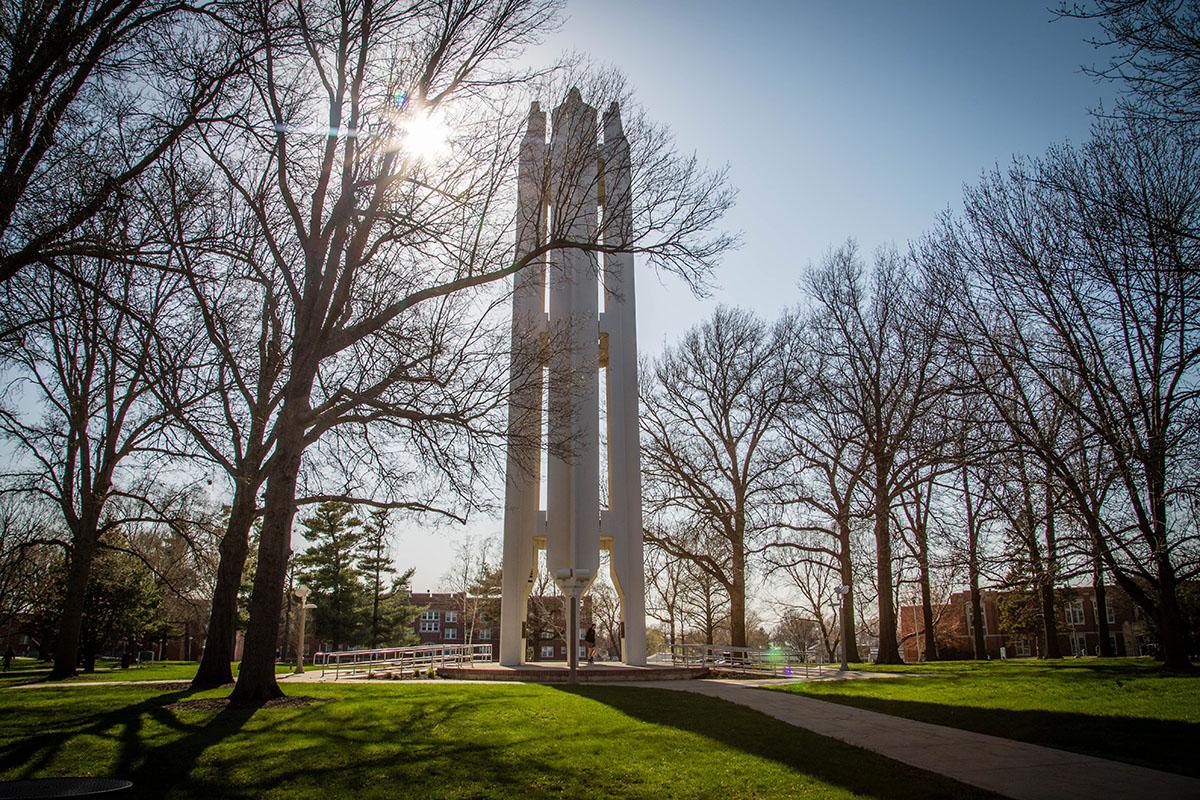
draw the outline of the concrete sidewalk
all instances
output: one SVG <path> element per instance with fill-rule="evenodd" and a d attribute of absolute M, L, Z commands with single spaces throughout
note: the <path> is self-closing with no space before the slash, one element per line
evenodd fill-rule
<path fill-rule="evenodd" d="M 718 680 L 685 681 L 637 684 L 649 688 L 696 692 L 746 706 L 793 725 L 884 755 L 888 758 L 1018 800 L 1095 800 L 1200 798 L 1200 781 L 1184 776 L 992 736 L 903 718 L 787 693 L 765 691 L 746 683 Z M 758 685 L 781 682 L 760 681 Z"/>

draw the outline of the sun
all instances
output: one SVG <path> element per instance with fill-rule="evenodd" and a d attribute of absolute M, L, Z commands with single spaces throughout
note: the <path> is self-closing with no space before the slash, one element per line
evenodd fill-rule
<path fill-rule="evenodd" d="M 439 161 L 449 154 L 451 129 L 440 112 L 414 111 L 405 114 L 399 125 L 400 133 L 398 140 L 399 149 L 415 159 L 430 162 Z"/>

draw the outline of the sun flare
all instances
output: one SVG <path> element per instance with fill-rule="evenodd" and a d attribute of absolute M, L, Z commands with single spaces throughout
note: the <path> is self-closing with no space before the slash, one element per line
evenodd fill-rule
<path fill-rule="evenodd" d="M 407 114 L 400 124 L 399 148 L 417 160 L 437 161 L 449 154 L 451 130 L 441 113 L 435 111 L 431 112 L 418 111 L 414 113 Z"/>

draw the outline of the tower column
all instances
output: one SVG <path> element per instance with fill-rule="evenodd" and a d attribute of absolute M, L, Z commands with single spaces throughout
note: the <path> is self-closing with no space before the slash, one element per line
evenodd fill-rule
<path fill-rule="evenodd" d="M 608 340 L 607 393 L 607 434 L 608 444 L 609 528 L 606 532 L 613 542 L 610 561 L 613 581 L 620 598 L 623 638 L 621 647 L 624 663 L 640 665 L 646 664 L 644 564 L 642 520 L 634 258 L 630 253 L 606 253 L 604 275 L 605 321 Z M 604 224 L 602 229 L 605 239 L 631 240 L 631 177 L 629 147 L 623 131 L 618 108 L 614 103 L 604 115 Z"/>
<path fill-rule="evenodd" d="M 514 278 L 510 363 L 510 383 L 503 553 L 500 662 L 513 667 L 524 662 L 525 651 L 524 627 L 527 615 L 528 598 L 536 567 L 533 537 L 537 529 L 540 503 L 543 370 L 542 340 L 545 332 L 545 262 L 541 259 L 519 271 Z M 533 102 L 520 152 L 516 230 L 518 253 L 527 253 L 536 249 L 544 238 L 545 113 Z"/>
<path fill-rule="evenodd" d="M 547 503 L 547 565 L 566 596 L 569 589 L 561 574 L 567 571 L 595 576 L 599 563 L 599 364 L 597 268 L 595 253 L 576 247 L 552 251 L 549 266 L 549 312 L 550 350 L 548 361 L 550 388 L 548 415 L 549 445 Z M 552 112 L 550 179 L 552 227 L 555 235 L 583 243 L 595 241 L 598 213 L 597 129 L 595 109 L 584 103 L 577 89 L 572 89 L 565 101 Z M 573 648 L 577 646 L 575 632 L 568 637 Z"/>

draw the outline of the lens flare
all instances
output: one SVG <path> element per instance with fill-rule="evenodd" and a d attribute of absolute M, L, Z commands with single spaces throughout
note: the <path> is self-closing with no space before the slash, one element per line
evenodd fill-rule
<path fill-rule="evenodd" d="M 427 161 L 437 161 L 449 154 L 451 130 L 440 113 L 418 111 L 414 113 L 408 113 L 400 123 L 400 134 L 398 145 L 401 150 L 416 159 Z"/>

